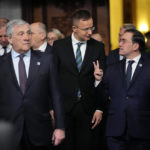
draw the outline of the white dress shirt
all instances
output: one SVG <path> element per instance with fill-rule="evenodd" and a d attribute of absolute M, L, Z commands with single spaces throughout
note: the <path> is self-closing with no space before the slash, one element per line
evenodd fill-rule
<path fill-rule="evenodd" d="M 76 45 L 80 42 L 83 43 L 80 48 L 81 51 L 82 61 L 83 62 L 86 50 L 87 45 L 87 41 L 82 41 L 82 42 L 77 40 L 74 36 L 74 33 L 72 33 L 71 39 L 72 37 L 72 42 L 73 50 L 75 58 L 76 58 L 76 54 L 77 48 L 78 46 Z"/>
<path fill-rule="evenodd" d="M 134 64 L 133 62 L 132 67 L 131 80 L 132 78 L 138 63 L 141 57 L 141 54 L 137 56 L 133 59 L 131 60 L 134 60 Z M 130 59 L 126 59 L 126 69 L 125 67 L 126 70 L 124 71 L 127 71 L 128 63 L 129 60 L 130 62 Z"/>
<path fill-rule="evenodd" d="M 38 48 L 39 51 L 44 52 L 45 52 L 46 48 L 48 43 L 46 42 L 45 42 Z"/>
<path fill-rule="evenodd" d="M 20 86 L 19 78 L 19 74 L 18 65 L 20 58 L 19 57 L 20 53 L 17 53 L 17 52 L 13 50 L 13 49 L 12 47 L 11 54 L 12 59 L 15 72 L 18 83 Z M 27 77 L 28 77 L 29 71 L 30 61 L 31 55 L 31 51 L 30 50 L 24 54 L 25 56 L 24 55 L 23 60 L 25 64 L 25 68 Z"/>

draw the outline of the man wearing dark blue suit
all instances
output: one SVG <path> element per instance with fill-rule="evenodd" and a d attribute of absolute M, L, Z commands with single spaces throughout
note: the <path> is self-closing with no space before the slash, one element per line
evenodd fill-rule
<path fill-rule="evenodd" d="M 149 58 L 146 54 L 142 53 L 145 47 L 145 40 L 143 36 L 139 31 L 132 29 L 126 31 L 122 36 L 119 43 L 120 48 L 119 50 L 119 54 L 125 56 L 126 59 L 122 60 L 122 61 L 108 67 L 104 76 L 104 79 L 102 79 L 102 73 L 98 66 L 99 64 L 94 63 L 95 71 L 94 73 L 96 80 L 100 81 L 100 84 L 98 86 L 98 93 L 105 99 L 109 98 L 110 100 L 108 108 L 108 115 L 107 122 L 106 131 L 108 150 L 149 150 L 150 148 L 150 88 L 150 82 L 149 84 L 150 76 L 150 62 Z"/>
<path fill-rule="evenodd" d="M 9 42 L 12 44 L 12 50 L 10 54 L 4 55 L 0 61 L 0 119 L 7 120 L 13 123 L 15 130 L 16 141 L 16 145 L 19 150 L 36 150 L 34 149 L 43 150 L 48 150 L 50 145 L 51 141 L 57 146 L 65 136 L 64 129 L 63 112 L 61 104 L 62 102 L 57 75 L 54 63 L 54 59 L 52 55 L 43 55 L 39 52 L 34 51 L 30 50 L 31 34 L 30 27 L 28 23 L 22 20 L 11 20 L 7 25 L 7 34 Z M 51 122 L 51 118 L 49 113 L 51 100 L 52 101 L 55 114 L 55 129 L 53 133 L 52 132 Z"/>

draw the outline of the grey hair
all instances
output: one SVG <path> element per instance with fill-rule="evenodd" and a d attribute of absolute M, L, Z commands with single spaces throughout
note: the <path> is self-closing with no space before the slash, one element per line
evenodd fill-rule
<path fill-rule="evenodd" d="M 126 24 L 122 24 L 124 25 L 120 28 L 125 28 L 123 29 L 128 30 L 132 29 L 136 30 L 136 26 L 132 25 L 134 24 L 128 23 Z"/>
<path fill-rule="evenodd" d="M 63 39 L 63 35 L 60 30 L 56 29 L 57 28 L 53 28 L 49 30 L 47 34 L 51 32 L 55 33 L 58 38 L 59 39 Z"/>
<path fill-rule="evenodd" d="M 20 26 L 27 24 L 28 26 L 29 24 L 29 23 L 23 20 L 19 19 L 16 19 L 12 20 L 7 23 L 6 30 L 6 35 L 8 36 L 12 36 L 14 31 L 14 26 L 17 26 L 15 25 Z M 30 26 L 29 25 L 29 27 L 30 27 Z"/>

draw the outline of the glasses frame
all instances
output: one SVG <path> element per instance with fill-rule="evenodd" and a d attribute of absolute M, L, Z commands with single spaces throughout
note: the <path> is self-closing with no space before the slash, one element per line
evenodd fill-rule
<path fill-rule="evenodd" d="M 77 28 L 85 32 L 88 32 L 90 29 L 90 31 L 94 31 L 95 29 L 94 25 L 93 27 L 85 28 L 84 29 L 80 28 L 77 26 L 76 25 Z"/>

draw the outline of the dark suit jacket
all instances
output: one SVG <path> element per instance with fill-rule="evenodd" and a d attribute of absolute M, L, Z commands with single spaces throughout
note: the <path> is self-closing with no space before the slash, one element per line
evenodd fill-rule
<path fill-rule="evenodd" d="M 52 51 L 52 46 L 50 46 L 47 42 L 47 48 L 46 46 L 45 52 L 46 54 L 50 54 Z"/>
<path fill-rule="evenodd" d="M 150 78 L 150 60 L 148 56 L 144 54 L 142 54 L 141 58 L 137 66 L 131 81 L 130 87 L 126 91 L 125 80 L 125 59 L 120 62 L 110 66 L 107 69 L 104 78 L 98 87 L 99 89 L 99 93 L 105 99 L 107 99 L 106 95 L 110 96 L 111 98 L 110 103 L 108 109 L 108 114 L 106 131 L 106 135 L 109 136 L 122 136 L 125 131 L 125 129 L 128 129 L 128 132 L 130 136 L 141 138 L 150 139 L 150 82 L 149 84 Z M 104 91 L 105 88 L 105 93 Z"/>
<path fill-rule="evenodd" d="M 51 97 L 53 101 L 53 106 L 55 113 L 56 124 L 56 128 L 64 128 L 63 115 L 62 117 L 61 97 L 59 87 L 59 82 L 57 78 L 58 77 L 56 71 L 54 64 L 54 59 L 52 55 L 44 55 L 40 52 L 35 51 L 31 51 L 31 59 L 30 63 L 28 80 L 27 81 L 25 93 L 23 95 L 17 81 L 11 57 L 11 53 L 4 56 L 0 60 L 0 115 L 0 119 L 11 121 L 15 125 L 16 131 L 16 140 L 19 144 L 24 128 L 25 124 L 26 131 L 32 144 L 37 145 L 46 145 L 50 142 L 51 136 L 50 138 L 51 128 L 51 119 L 49 113 Z"/>
<path fill-rule="evenodd" d="M 106 60 L 107 66 L 120 62 L 118 61 L 120 61 L 119 48 L 116 49 L 111 51 L 110 51 L 108 56 L 107 57 L 107 62 Z"/>
<path fill-rule="evenodd" d="M 101 43 L 93 39 L 90 39 L 87 43 L 87 47 L 81 70 L 80 72 L 78 71 L 76 62 L 73 50 L 71 37 L 67 37 L 67 38 L 61 40 L 55 41 L 52 50 L 53 48 L 53 53 L 55 54 L 57 62 L 58 70 L 60 77 L 61 88 L 63 93 L 65 111 L 68 112 L 72 109 L 77 100 L 77 92 L 80 88 L 82 97 L 81 102 L 86 111 L 86 112 L 91 113 L 96 109 L 100 109 L 100 106 L 96 100 L 95 95 L 95 89 L 94 84 L 95 80 L 93 75 L 94 71 L 93 62 L 97 60 L 99 60 L 101 68 L 104 68 L 105 62 L 105 58 L 104 45 Z"/>

